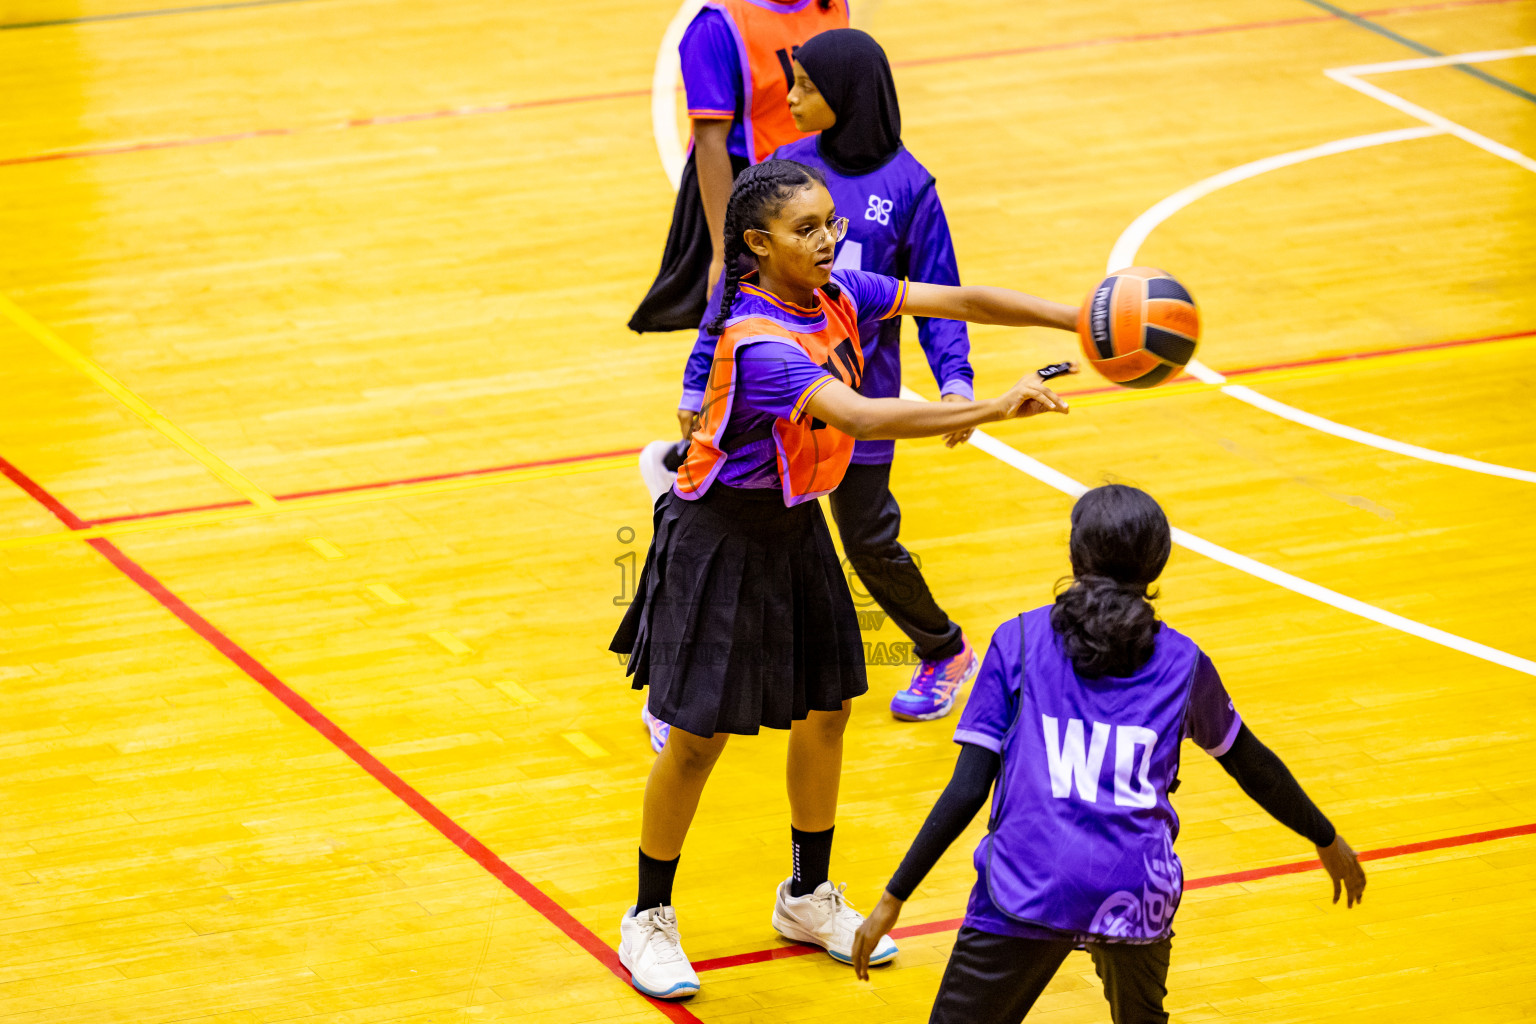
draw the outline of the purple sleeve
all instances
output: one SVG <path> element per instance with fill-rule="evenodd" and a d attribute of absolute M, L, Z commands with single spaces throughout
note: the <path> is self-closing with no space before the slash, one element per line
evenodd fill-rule
<path fill-rule="evenodd" d="M 685 365 L 682 396 L 678 408 L 698 412 L 702 409 L 710 369 L 718 341 L 717 337 L 708 333 L 706 329 L 718 313 L 723 299 L 724 277 L 723 273 L 709 296 L 705 312 L 692 349 Z"/>
<path fill-rule="evenodd" d="M 1184 728 L 1184 734 L 1214 758 L 1228 753 L 1243 723 L 1211 660 L 1202 651 L 1197 662 Z"/>
<path fill-rule="evenodd" d="M 1001 752 L 1003 739 L 1012 723 L 1018 704 L 1016 688 L 1019 674 L 1021 634 L 1019 620 L 1015 618 L 1000 625 L 994 634 L 954 734 L 954 742 L 975 744 L 997 753 Z"/>
<path fill-rule="evenodd" d="M 786 339 L 774 336 L 762 336 L 736 348 L 739 399 L 752 409 L 795 422 L 804 414 L 805 405 L 816 392 L 836 378 L 814 363 L 803 349 Z"/>
<path fill-rule="evenodd" d="M 852 269 L 834 270 L 832 278 L 842 291 L 849 296 L 857 308 L 859 321 L 883 320 L 899 314 L 906 295 L 906 282 L 889 276 Z"/>
<path fill-rule="evenodd" d="M 960 282 L 953 244 L 946 218 L 935 187 L 930 183 L 915 208 L 904 238 L 909 280 L 947 286 L 959 286 Z M 916 317 L 919 340 L 942 394 L 958 394 L 968 399 L 974 399 L 973 381 L 974 375 L 969 359 L 969 340 L 967 327 L 964 321 Z"/>
<path fill-rule="evenodd" d="M 734 38 L 722 12 L 707 7 L 696 15 L 679 43 L 682 74 L 689 116 L 706 119 L 733 120 L 739 107 L 742 87 L 740 61 Z"/>

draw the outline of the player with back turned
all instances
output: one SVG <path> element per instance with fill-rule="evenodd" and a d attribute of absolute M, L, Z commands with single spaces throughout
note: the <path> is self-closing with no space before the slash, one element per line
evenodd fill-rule
<path fill-rule="evenodd" d="M 1110 485 L 1088 490 L 1072 508 L 1069 544 L 1073 577 L 1050 604 L 999 625 L 954 737 L 962 749 L 952 778 L 853 945 L 860 977 L 917 885 L 992 794 L 989 828 L 974 857 L 978 878 L 932 1010 L 929 1024 L 1019 1024 L 1071 950 L 1085 945 L 1101 978 L 1115 1024 L 1163 1024 L 1173 920 L 1183 892 L 1182 866 L 1172 847 L 1180 825 L 1168 795 L 1177 787 L 1181 739 L 1189 738 L 1209 754 L 1272 816 L 1315 844 L 1338 901 L 1342 886 L 1352 907 L 1362 896 L 1366 880 L 1356 855 L 1275 754 L 1258 740 L 1236 711 L 1210 659 L 1188 638 L 1157 620 L 1151 601 L 1171 548 L 1171 531 L 1163 511 L 1148 494 L 1130 486 Z"/>

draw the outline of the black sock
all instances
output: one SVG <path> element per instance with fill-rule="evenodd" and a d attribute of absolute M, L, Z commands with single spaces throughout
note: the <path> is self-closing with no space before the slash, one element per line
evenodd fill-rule
<path fill-rule="evenodd" d="M 801 897 L 813 893 L 820 884 L 827 882 L 834 828 L 819 832 L 805 832 L 792 827 L 793 874 L 790 895 L 794 897 Z"/>
<path fill-rule="evenodd" d="M 665 861 L 649 857 L 641 850 L 639 854 L 638 891 L 636 906 L 637 914 L 656 907 L 671 905 L 673 883 L 680 857 Z"/>

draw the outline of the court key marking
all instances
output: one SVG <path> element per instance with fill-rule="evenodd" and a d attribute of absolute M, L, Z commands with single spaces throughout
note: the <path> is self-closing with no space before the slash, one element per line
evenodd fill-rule
<path fill-rule="evenodd" d="M 1106 273 L 1136 264 L 1137 253 L 1152 231 L 1174 214 L 1202 198 L 1228 186 L 1268 172 L 1322 157 L 1370 147 L 1449 134 L 1534 173 L 1536 160 L 1366 81 L 1359 76 L 1446 66 L 1458 66 L 1536 55 L 1536 46 L 1523 47 L 1409 59 L 1325 70 L 1325 76 L 1422 121 L 1425 126 L 1351 137 L 1253 161 L 1201 180 L 1156 203 L 1127 226 L 1112 248 Z M 1333 421 L 1269 397 L 1246 386 L 1229 384 L 1227 377 L 1195 359 L 1188 364 L 1186 372 L 1235 399 L 1292 422 L 1340 438 L 1418 460 L 1528 483 L 1536 483 L 1536 471 L 1500 465 L 1410 444 Z"/>

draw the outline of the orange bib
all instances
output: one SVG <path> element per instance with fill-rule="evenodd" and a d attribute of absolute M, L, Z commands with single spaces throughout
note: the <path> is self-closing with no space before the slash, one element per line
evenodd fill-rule
<path fill-rule="evenodd" d="M 803 0 L 798 5 L 777 3 L 772 0 L 712 0 L 704 5 L 724 12 L 736 41 L 743 76 L 745 134 L 752 164 L 766 159 L 777 147 L 807 136 L 797 130 L 787 104 L 787 94 L 793 83 L 792 59 L 798 46 L 820 32 L 849 26 L 846 0 L 833 0 L 825 12 L 816 0 Z"/>
<path fill-rule="evenodd" d="M 858 311 L 849 297 L 841 294 L 834 300 L 817 290 L 826 325 L 814 332 L 797 331 L 765 316 L 749 315 L 729 322 L 717 343 L 699 427 L 695 430 L 687 458 L 679 469 L 675 489 L 681 497 L 692 500 L 704 494 L 741 440 L 740 436 L 722 445 L 738 394 L 736 350 L 741 343 L 767 336 L 783 338 L 801 348 L 813 362 L 850 387 L 857 388 L 863 373 L 863 355 L 858 333 Z M 831 492 L 841 481 L 853 455 L 854 439 L 840 430 L 805 415 L 805 405 L 820 385 L 811 385 L 802 396 L 791 419 L 775 418 L 771 429 L 785 505 L 793 506 Z"/>

